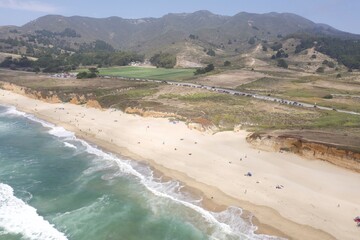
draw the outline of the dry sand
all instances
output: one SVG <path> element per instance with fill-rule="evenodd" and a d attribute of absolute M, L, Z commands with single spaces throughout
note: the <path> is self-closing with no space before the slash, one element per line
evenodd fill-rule
<path fill-rule="evenodd" d="M 336 167 L 326 162 L 304 159 L 290 153 L 277 153 L 260 151 L 251 147 L 246 141 L 247 132 L 223 132 L 212 135 L 188 129 L 184 122 L 174 124 L 165 119 L 145 118 L 111 110 L 102 110 L 69 104 L 51 104 L 28 98 L 8 91 L 0 90 L 0 103 L 12 105 L 23 111 L 34 114 L 39 117 L 62 126 L 81 137 L 109 150 L 139 160 L 144 160 L 167 176 L 180 180 L 189 186 L 200 190 L 209 198 L 213 197 L 215 203 L 226 205 L 236 205 L 254 213 L 262 233 L 273 233 L 295 239 L 358 239 L 360 235 L 360 228 L 356 227 L 353 218 L 360 213 L 360 174 Z M 254 175 L 250 178 L 243 175 L 250 171 Z M 284 189 L 276 189 L 276 185 L 283 185 Z"/>

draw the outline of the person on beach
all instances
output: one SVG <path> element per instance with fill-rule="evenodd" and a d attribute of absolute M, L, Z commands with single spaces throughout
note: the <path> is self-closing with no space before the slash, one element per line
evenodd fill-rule
<path fill-rule="evenodd" d="M 354 218 L 354 220 L 358 227 L 360 227 L 360 216 L 358 216 Z"/>

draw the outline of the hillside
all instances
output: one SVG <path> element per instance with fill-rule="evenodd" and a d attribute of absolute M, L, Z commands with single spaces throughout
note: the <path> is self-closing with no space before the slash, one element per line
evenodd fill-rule
<path fill-rule="evenodd" d="M 233 68 L 252 67 L 262 65 L 276 65 L 278 61 L 286 60 L 289 67 L 296 68 L 302 71 L 313 72 L 322 67 L 322 61 L 336 62 L 350 69 L 358 69 L 360 65 L 360 46 L 358 42 L 360 35 L 343 32 L 324 24 L 318 24 L 295 14 L 287 13 L 275 13 L 257 14 L 242 12 L 232 16 L 223 16 L 214 14 L 208 11 L 199 11 L 194 13 L 168 14 L 160 18 L 126 19 L 118 17 L 112 17 L 99 19 L 79 16 L 67 17 L 56 15 L 49 15 L 39 18 L 20 27 L 10 26 L 0 27 L 0 52 L 22 55 L 39 58 L 41 63 L 33 65 L 29 63 L 23 64 L 19 67 L 47 68 L 47 72 L 67 71 L 82 65 L 99 65 L 103 66 L 126 65 L 133 61 L 143 61 L 160 52 L 171 54 L 176 67 L 200 67 L 211 63 L 220 68 L 228 60 Z M 9 61 L 1 66 L 17 68 L 19 64 Z M 320 53 L 316 62 L 312 57 L 315 51 Z M 117 55 L 104 53 L 113 53 L 119 51 L 127 53 Z M 83 55 L 72 55 L 75 53 Z"/>
<path fill-rule="evenodd" d="M 256 41 L 275 41 L 278 37 L 300 32 L 319 32 L 333 36 L 353 38 L 360 38 L 359 36 L 342 32 L 328 26 L 316 23 L 294 14 L 286 13 L 277 13 L 257 14 L 241 12 L 233 16 L 225 16 L 217 15 L 207 11 L 199 11 L 194 13 L 184 14 L 168 14 L 160 18 L 126 19 L 118 17 L 112 17 L 99 19 L 79 16 L 66 17 L 58 15 L 47 15 L 30 22 L 21 27 L 6 27 L 0 28 L 1 38 L 41 38 L 51 37 L 43 44 L 49 43 L 54 44 L 58 43 L 74 49 L 81 43 L 99 40 L 105 41 L 117 49 L 124 49 L 145 52 L 161 48 L 179 42 L 183 42 L 191 34 L 198 40 L 218 48 L 226 48 L 230 47 L 244 49 L 248 48 L 248 42 L 252 37 Z"/>

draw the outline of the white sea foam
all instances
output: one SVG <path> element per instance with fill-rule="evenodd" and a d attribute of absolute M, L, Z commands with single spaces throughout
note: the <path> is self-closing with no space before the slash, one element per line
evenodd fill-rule
<path fill-rule="evenodd" d="M 7 108 L 6 111 L 1 114 L 4 115 L 12 115 L 21 116 L 25 116 L 26 114 L 26 113 L 19 111 L 14 107 L 12 106 L 4 106 Z"/>
<path fill-rule="evenodd" d="M 76 149 L 78 148 L 74 145 L 70 143 L 66 142 L 64 142 L 64 144 L 65 146 L 71 148 Z"/>
<path fill-rule="evenodd" d="M 13 193 L 13 189 L 8 185 L 0 183 L 0 227 L 3 228 L 5 233 L 19 234 L 23 235 L 24 238 L 32 240 L 66 240 L 67 238 L 64 234 L 60 232 L 52 225 L 48 222 L 42 217 L 37 214 L 36 209 L 28 205 L 20 199 L 16 198 Z"/>
<path fill-rule="evenodd" d="M 187 207 L 199 213 L 205 221 L 220 229 L 211 236 L 212 239 L 227 239 L 230 234 L 232 240 L 236 236 L 242 239 L 272 240 L 280 238 L 263 235 L 258 235 L 254 233 L 256 231 L 257 227 L 244 221 L 241 217 L 242 210 L 239 208 L 232 207 L 220 213 L 214 213 L 206 210 L 198 205 L 198 200 L 186 199 L 180 192 L 181 187 L 179 183 L 174 181 L 165 183 L 157 181 L 153 178 L 152 174 L 146 175 L 142 174 L 133 167 L 128 160 L 120 159 L 114 155 L 105 152 L 91 145 L 83 140 L 76 138 L 74 133 L 68 131 L 61 127 L 58 127 L 52 124 L 37 118 L 35 116 L 17 111 L 15 108 L 11 107 L 7 112 L 9 114 L 14 114 L 25 117 L 31 120 L 38 122 L 47 128 L 50 128 L 49 133 L 65 141 L 66 140 L 79 141 L 86 149 L 88 153 L 95 155 L 104 160 L 115 162 L 119 169 L 119 174 L 126 174 L 134 176 L 139 179 L 142 185 L 146 187 L 150 192 L 159 197 L 167 199 Z M 84 173 L 87 174 L 94 171 L 89 171 Z M 91 170 L 97 170 L 95 168 Z"/>
<path fill-rule="evenodd" d="M 51 130 L 48 132 L 51 134 L 58 137 L 63 138 L 70 138 L 70 139 L 74 137 L 75 136 L 74 133 L 70 132 L 66 130 L 62 127 L 59 127 L 51 126 Z"/>

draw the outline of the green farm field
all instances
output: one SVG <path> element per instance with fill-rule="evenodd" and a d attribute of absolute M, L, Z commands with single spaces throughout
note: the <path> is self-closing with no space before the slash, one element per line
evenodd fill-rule
<path fill-rule="evenodd" d="M 99 68 L 100 75 L 112 76 L 123 77 L 148 79 L 165 80 L 174 80 L 178 81 L 193 78 L 195 69 L 176 69 L 154 68 L 139 67 L 125 66 L 127 67 Z"/>

